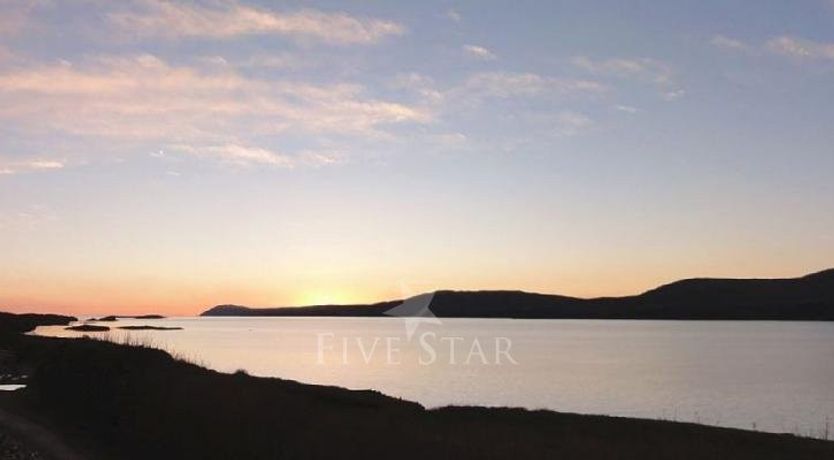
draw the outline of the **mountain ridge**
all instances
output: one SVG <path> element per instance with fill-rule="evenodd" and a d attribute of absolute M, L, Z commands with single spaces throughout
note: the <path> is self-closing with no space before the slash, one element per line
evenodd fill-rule
<path fill-rule="evenodd" d="M 744 320 L 791 320 L 834 321 L 834 268 L 794 278 L 689 278 L 665 284 L 636 295 L 617 297 L 585 298 L 507 290 L 464 291 L 442 290 L 435 292 L 430 308 L 433 314 L 439 317 L 458 318 L 571 319 L 641 319 Z M 295 307 L 255 308 L 237 305 L 219 305 L 204 312 L 200 316 L 382 316 L 388 310 L 400 304 L 402 299 L 368 304 L 338 305 L 319 305 Z"/>

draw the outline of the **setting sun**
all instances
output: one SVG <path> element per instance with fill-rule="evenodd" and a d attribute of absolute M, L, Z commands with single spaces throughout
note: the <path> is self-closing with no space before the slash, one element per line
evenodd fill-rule
<path fill-rule="evenodd" d="M 321 290 L 314 290 L 303 292 L 296 296 L 294 304 L 299 305 L 332 305 L 357 303 L 362 300 L 343 292 L 323 289 Z"/>

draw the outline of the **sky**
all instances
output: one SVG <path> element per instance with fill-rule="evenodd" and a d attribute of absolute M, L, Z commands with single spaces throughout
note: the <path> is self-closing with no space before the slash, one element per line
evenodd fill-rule
<path fill-rule="evenodd" d="M 221 303 L 267 306 L 379 301 L 439 289 L 514 289 L 588 297 L 636 293 L 686 277 L 793 277 L 834 265 L 834 1 L 538 1 L 290 2 L 218 0 L 194 1 L 0 0 L 0 310 L 191 315 Z"/>

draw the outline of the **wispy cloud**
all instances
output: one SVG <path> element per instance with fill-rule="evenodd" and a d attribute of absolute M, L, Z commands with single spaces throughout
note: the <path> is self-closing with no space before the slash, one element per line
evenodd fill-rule
<path fill-rule="evenodd" d="M 456 10 L 454 9 L 448 9 L 446 13 L 446 17 L 453 21 L 457 23 L 461 22 L 462 18 L 461 14 Z"/>
<path fill-rule="evenodd" d="M 208 156 L 233 165 L 240 166 L 263 165 L 282 167 L 293 167 L 293 162 L 292 157 L 287 155 L 278 153 L 264 148 L 231 144 L 203 146 L 197 146 L 182 144 L 170 146 L 172 150 L 199 156 Z"/>
<path fill-rule="evenodd" d="M 661 97 L 665 100 L 669 101 L 673 101 L 682 98 L 686 93 L 685 89 L 676 88 L 678 89 L 672 89 L 665 91 L 661 93 Z"/>
<path fill-rule="evenodd" d="M 580 56 L 573 59 L 575 65 L 592 73 L 603 75 L 611 75 L 624 78 L 629 77 L 637 77 L 646 79 L 657 83 L 666 84 L 672 80 L 672 72 L 670 66 L 658 60 L 647 58 L 615 58 L 600 60 L 594 60 L 584 56 Z"/>
<path fill-rule="evenodd" d="M 484 47 L 475 45 L 464 45 L 462 48 L 466 55 L 480 60 L 489 61 L 497 59 L 497 55 L 488 49 Z"/>
<path fill-rule="evenodd" d="M 791 36 L 781 36 L 770 39 L 766 42 L 765 47 L 768 51 L 781 55 L 799 59 L 811 59 L 834 60 L 834 43 L 828 43 L 818 42 Z"/>
<path fill-rule="evenodd" d="M 596 124 L 594 120 L 578 109 L 584 109 L 596 100 L 603 100 L 610 87 L 593 80 L 571 78 L 526 72 L 494 71 L 472 73 L 456 83 L 443 85 L 424 75 L 415 73 L 401 74 L 391 83 L 393 88 L 406 90 L 419 95 L 422 100 L 432 101 L 431 110 L 438 122 L 432 126 L 438 129 L 421 128 L 425 136 L 414 136 L 413 139 L 425 142 L 428 147 L 456 150 L 478 148 L 490 149 L 497 147 L 493 139 L 487 145 L 482 142 L 490 136 L 478 131 L 467 133 L 448 129 L 444 122 L 453 117 L 456 121 L 477 119 L 479 123 L 509 122 L 511 131 L 517 128 L 529 132 L 521 137 L 530 137 L 529 133 L 534 132 L 542 139 L 570 136 L 584 132 Z M 507 134 L 511 139 L 517 136 Z"/>
<path fill-rule="evenodd" d="M 256 146 L 228 143 L 220 145 L 196 145 L 184 144 L 172 145 L 168 147 L 173 151 L 216 160 L 224 164 L 240 167 L 266 166 L 287 169 L 301 166 L 314 167 L 326 166 L 343 163 L 345 159 L 340 153 L 329 151 L 307 151 L 291 154 L 282 153 L 266 148 Z"/>
<path fill-rule="evenodd" d="M 621 105 L 615 105 L 614 108 L 615 110 L 631 114 L 635 114 L 641 111 L 637 108 L 632 106 L 627 105 L 623 105 L 619 104 Z"/>
<path fill-rule="evenodd" d="M 589 129 L 594 125 L 594 121 L 585 114 L 571 111 L 563 111 L 555 115 L 554 124 L 555 134 L 561 136 L 572 136 Z"/>
<path fill-rule="evenodd" d="M 234 61 L 233 64 L 242 67 L 254 67 L 280 69 L 290 69 L 295 70 L 306 67 L 312 66 L 313 63 L 310 58 L 288 53 L 278 53 L 274 54 L 260 54 L 252 56 L 241 61 Z"/>
<path fill-rule="evenodd" d="M 319 85 L 291 80 L 262 80 L 249 78 L 226 68 L 209 70 L 184 66 L 172 66 L 152 55 L 141 55 L 132 57 L 104 57 L 77 65 L 58 64 L 21 69 L 0 73 L 0 119 L 19 121 L 30 127 L 46 127 L 75 134 L 158 140 L 198 138 L 218 139 L 242 131 L 268 133 L 297 132 L 366 135 L 380 134 L 385 125 L 395 123 L 423 123 L 431 120 L 431 114 L 419 107 L 367 97 L 361 85 L 345 83 Z"/>
<path fill-rule="evenodd" d="M 710 44 L 716 47 L 729 50 L 740 51 L 748 50 L 750 48 L 747 44 L 740 40 L 722 35 L 714 35 L 710 40 Z"/>
<path fill-rule="evenodd" d="M 437 88 L 435 81 L 430 77 L 415 72 L 398 74 L 393 80 L 391 84 L 391 88 L 407 91 L 417 95 L 420 100 L 426 105 L 431 107 L 435 107 L 445 101 L 445 94 Z"/>
<path fill-rule="evenodd" d="M 469 76 L 462 82 L 444 92 L 444 103 L 439 112 L 443 115 L 454 113 L 456 117 L 463 116 L 470 108 L 477 117 L 489 112 L 494 120 L 503 120 L 517 126 L 523 126 L 527 134 L 519 137 L 509 136 L 503 144 L 521 148 L 516 142 L 527 142 L 522 139 L 535 132 L 539 140 L 572 136 L 586 132 L 595 125 L 594 120 L 583 112 L 572 108 L 575 103 L 585 106 L 592 100 L 601 98 L 609 91 L 608 87 L 596 81 L 552 76 L 529 72 L 481 72 Z M 496 107 L 513 107 L 508 113 L 498 110 L 483 110 L 484 105 Z M 467 139 L 466 144 L 478 145 L 478 138 Z M 491 144 L 483 148 L 492 148 L 496 146 Z"/>
<path fill-rule="evenodd" d="M 479 99 L 487 97 L 505 98 L 516 96 L 528 96 L 539 95 L 547 93 L 561 95 L 584 94 L 600 94 L 606 92 L 608 88 L 604 85 L 592 80 L 573 79 L 544 76 L 534 73 L 497 72 L 485 72 L 472 75 L 467 80 L 457 91 L 465 93 Z"/>
<path fill-rule="evenodd" d="M 654 84 L 658 89 L 662 97 L 667 100 L 672 100 L 683 96 L 685 92 L 678 84 L 671 66 L 663 61 L 649 58 L 615 58 L 595 60 L 585 56 L 579 56 L 572 59 L 574 65 L 595 75 L 614 77 L 624 79 L 633 79 Z"/>
<path fill-rule="evenodd" d="M 727 50 L 742 52 L 758 55 L 771 54 L 794 59 L 798 61 L 829 60 L 834 60 L 834 43 L 816 41 L 789 35 L 783 35 L 770 38 L 760 45 L 751 45 L 740 40 L 731 38 L 721 35 L 716 35 L 710 41 L 711 45 Z"/>
<path fill-rule="evenodd" d="M 232 56 L 210 55 L 200 56 L 192 60 L 192 64 L 218 68 L 225 68 L 233 70 L 264 69 L 277 69 L 289 71 L 298 71 L 307 68 L 313 67 L 317 65 L 316 60 L 304 55 L 285 52 L 278 53 L 261 53 L 248 56 Z"/>
<path fill-rule="evenodd" d="M 465 134 L 458 132 L 448 132 L 430 136 L 430 141 L 445 148 L 459 148 L 464 146 L 468 143 L 468 138 Z"/>
<path fill-rule="evenodd" d="M 21 173 L 43 171 L 56 170 L 64 168 L 65 164 L 63 160 L 47 159 L 30 159 L 28 160 L 14 160 L 6 161 L 0 160 L 0 175 L 11 175 Z"/>
<path fill-rule="evenodd" d="M 281 35 L 303 40 L 310 40 L 339 45 L 364 44 L 375 43 L 386 37 L 405 34 L 405 27 L 395 22 L 378 19 L 356 17 L 340 12 L 325 12 L 309 9 L 292 12 L 280 12 L 243 5 L 234 1 L 214 2 L 209 5 L 197 3 L 178 3 L 159 0 L 143 0 L 133 10 L 111 13 L 109 19 L 116 27 L 125 32 L 140 36 L 229 38 L 243 35 L 264 34 Z"/>

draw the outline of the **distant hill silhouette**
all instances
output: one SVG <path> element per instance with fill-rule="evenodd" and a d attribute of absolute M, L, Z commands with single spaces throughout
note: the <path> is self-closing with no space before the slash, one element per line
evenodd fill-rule
<path fill-rule="evenodd" d="M 429 309 L 438 317 L 477 318 L 556 319 L 680 319 L 703 320 L 789 320 L 834 321 L 834 268 L 802 277 L 786 279 L 724 279 L 700 278 L 677 281 L 634 296 L 588 299 L 513 291 L 437 291 Z M 385 311 L 398 305 L 402 301 L 389 301 L 374 304 L 354 305 L 323 305 L 300 307 L 256 308 L 234 305 L 219 305 L 204 312 L 201 316 L 383 316 Z"/>

